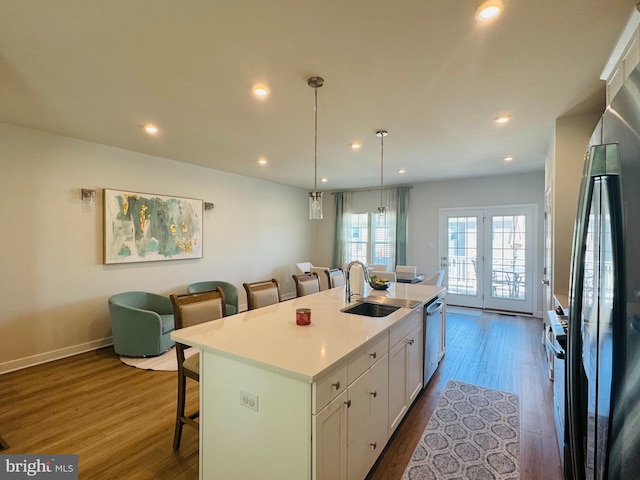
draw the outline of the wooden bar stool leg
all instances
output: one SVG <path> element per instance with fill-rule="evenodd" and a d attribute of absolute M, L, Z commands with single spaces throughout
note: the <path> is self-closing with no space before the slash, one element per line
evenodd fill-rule
<path fill-rule="evenodd" d="M 178 450 L 180 445 L 181 439 L 182 429 L 184 424 L 183 421 L 185 408 L 186 388 L 186 376 L 182 375 L 178 375 L 178 394 L 177 403 L 176 422 L 174 435 L 173 448 L 174 450 Z"/>

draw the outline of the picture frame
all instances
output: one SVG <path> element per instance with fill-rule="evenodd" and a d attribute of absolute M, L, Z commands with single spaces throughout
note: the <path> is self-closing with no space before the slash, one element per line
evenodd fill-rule
<path fill-rule="evenodd" d="M 108 189 L 103 189 L 104 239 L 104 264 L 115 264 L 190 259 L 202 258 L 203 254 L 202 242 L 203 226 L 203 201 L 199 199 Z"/>

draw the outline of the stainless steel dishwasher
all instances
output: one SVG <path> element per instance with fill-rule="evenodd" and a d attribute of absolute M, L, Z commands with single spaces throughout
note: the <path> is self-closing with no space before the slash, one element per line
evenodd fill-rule
<path fill-rule="evenodd" d="M 439 362 L 440 342 L 442 323 L 443 308 L 444 300 L 440 298 L 436 298 L 429 303 L 424 307 L 424 371 L 423 386 L 425 387 L 437 369 Z"/>

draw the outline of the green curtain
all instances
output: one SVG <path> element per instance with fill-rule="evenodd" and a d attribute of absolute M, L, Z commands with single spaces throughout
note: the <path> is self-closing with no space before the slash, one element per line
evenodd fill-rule
<path fill-rule="evenodd" d="M 344 196 L 343 192 L 338 192 L 333 194 L 334 196 L 335 220 L 334 229 L 333 252 L 331 268 L 338 268 L 342 266 L 345 251 L 344 236 L 345 223 L 344 220 Z"/>
<path fill-rule="evenodd" d="M 397 199 L 396 230 L 396 238 L 395 261 L 395 265 L 406 265 L 407 249 L 408 225 L 409 193 L 411 187 L 398 187 L 396 190 Z"/>

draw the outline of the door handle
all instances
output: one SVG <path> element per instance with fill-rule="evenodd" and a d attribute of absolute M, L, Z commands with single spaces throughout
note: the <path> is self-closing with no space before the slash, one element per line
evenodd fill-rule
<path fill-rule="evenodd" d="M 541 279 L 541 284 L 547 286 L 551 285 L 550 284 L 550 280 L 546 279 Z"/>

